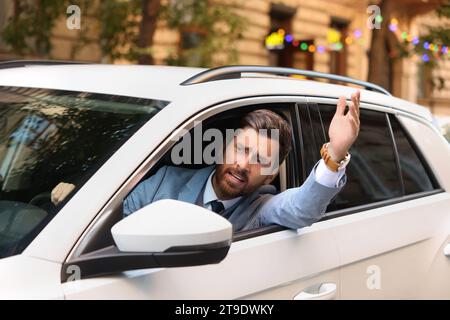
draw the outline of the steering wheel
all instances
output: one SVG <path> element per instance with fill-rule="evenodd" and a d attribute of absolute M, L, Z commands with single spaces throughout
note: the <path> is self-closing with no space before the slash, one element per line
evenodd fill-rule
<path fill-rule="evenodd" d="M 32 198 L 29 202 L 29 204 L 34 206 L 41 207 L 41 209 L 44 204 L 48 204 L 49 203 L 53 205 L 52 201 L 51 200 L 51 192 L 45 192 L 41 193 Z"/>

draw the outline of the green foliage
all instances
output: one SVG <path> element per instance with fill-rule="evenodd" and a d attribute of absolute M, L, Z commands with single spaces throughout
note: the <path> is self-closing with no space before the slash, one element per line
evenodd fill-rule
<path fill-rule="evenodd" d="M 161 17 L 165 20 L 170 28 L 179 30 L 182 38 L 181 48 L 180 52 L 172 53 L 167 60 L 168 64 L 177 65 L 184 65 L 210 67 L 215 64 L 236 63 L 238 55 L 234 45 L 237 39 L 242 38 L 243 31 L 246 24 L 245 19 L 233 12 L 232 6 L 221 3 L 212 3 L 211 0 L 174 0 L 163 8 Z M 197 37 L 197 45 L 188 44 L 183 42 L 183 35 L 189 36 L 193 34 Z M 221 59 L 214 55 L 220 52 L 223 56 Z"/>
<path fill-rule="evenodd" d="M 98 10 L 97 17 L 100 23 L 100 44 L 102 53 L 112 59 L 124 58 L 134 61 L 137 56 L 137 41 L 139 34 L 139 28 L 140 22 L 136 17 L 142 15 L 142 0 L 123 1 L 113 0 L 102 0 Z"/>
<path fill-rule="evenodd" d="M 445 4 L 441 5 L 437 10 L 437 13 L 438 17 L 450 17 L 450 1 Z"/>
<path fill-rule="evenodd" d="M 152 54 L 152 44 L 145 48 L 139 48 L 138 43 L 143 4 L 143 0 L 101 0 L 97 1 L 81 0 L 15 0 L 17 14 L 10 17 L 6 26 L 1 35 L 11 51 L 19 55 L 34 55 L 48 58 L 52 49 L 51 34 L 57 19 L 66 16 L 66 8 L 72 4 L 80 6 L 82 14 L 82 28 L 79 34 L 79 42 L 73 47 L 72 59 L 75 55 L 75 51 L 87 44 L 95 41 L 96 36 L 92 34 L 89 26 L 83 23 L 83 18 L 87 15 L 99 22 L 99 43 L 103 56 L 108 57 L 112 60 L 124 58 L 135 62 L 140 54 Z M 196 46 L 188 48 L 183 48 L 178 52 L 173 52 L 166 62 L 170 64 L 181 65 L 211 66 L 215 63 L 232 63 L 237 61 L 237 52 L 234 46 L 235 40 L 241 38 L 245 23 L 243 18 L 234 13 L 230 7 L 220 3 L 213 3 L 209 0 L 169 0 L 167 5 L 162 6 L 159 19 L 166 21 L 169 28 L 185 31 L 189 28 L 199 30 L 200 36 Z M 214 60 L 215 53 L 221 53 L 224 61 Z"/>
<path fill-rule="evenodd" d="M 6 43 L 10 46 L 13 52 L 22 55 L 38 55 L 45 56 L 49 54 L 51 49 L 50 37 L 56 18 L 61 15 L 61 12 L 65 12 L 68 3 L 64 0 L 36 0 L 32 1 L 22 0 L 14 0 L 17 14 L 10 17 L 6 26 L 1 35 Z"/>
<path fill-rule="evenodd" d="M 443 53 L 438 48 L 438 46 L 445 46 L 450 44 L 450 30 L 448 27 L 434 26 L 427 26 L 427 33 L 419 37 L 419 41 L 418 45 L 414 45 L 406 40 L 406 39 L 399 43 L 399 57 L 409 57 L 416 55 L 423 57 L 425 54 L 429 60 L 419 62 L 424 64 L 424 67 L 431 70 L 437 67 L 439 62 L 444 59 L 448 59 L 448 55 Z M 437 16 L 441 19 L 450 19 L 450 0 L 447 3 L 440 6 L 436 11 Z M 430 79 L 432 88 L 440 90 L 445 87 L 445 82 L 443 78 L 439 77 Z M 436 48 L 433 52 L 425 48 L 425 43 L 434 44 Z"/>

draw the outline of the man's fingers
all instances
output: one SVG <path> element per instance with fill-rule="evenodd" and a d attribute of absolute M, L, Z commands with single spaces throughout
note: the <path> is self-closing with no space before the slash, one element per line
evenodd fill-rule
<path fill-rule="evenodd" d="M 53 188 L 52 195 L 52 202 L 56 205 L 60 203 L 61 202 L 62 194 L 64 190 L 64 186 L 61 184 L 59 184 L 54 190 Z"/>
<path fill-rule="evenodd" d="M 348 119 L 350 119 L 350 123 L 354 131 L 357 133 L 359 132 L 359 124 L 355 118 L 351 117 Z"/>
<path fill-rule="evenodd" d="M 60 193 L 62 192 L 61 187 L 61 185 L 59 184 L 52 190 L 51 195 L 51 199 L 52 203 L 56 205 L 60 202 L 59 197 L 60 199 Z"/>
<path fill-rule="evenodd" d="M 354 117 L 354 119 L 359 121 L 359 114 L 354 102 L 350 102 L 349 109 L 349 114 L 350 114 L 353 119 Z"/>
<path fill-rule="evenodd" d="M 346 98 L 344 96 L 340 96 L 342 97 L 339 97 L 339 100 L 337 104 L 336 114 L 340 115 L 344 115 L 346 106 Z"/>
<path fill-rule="evenodd" d="M 56 205 L 57 205 L 57 201 L 55 197 L 55 189 L 53 189 L 51 193 L 51 202 Z"/>
<path fill-rule="evenodd" d="M 51 200 L 53 204 L 57 205 L 65 199 L 70 192 L 72 192 L 75 187 L 73 184 L 65 183 L 60 183 L 52 190 L 51 195 Z"/>
<path fill-rule="evenodd" d="M 358 89 L 355 94 L 354 92 L 351 96 L 351 99 L 356 109 L 358 116 L 359 114 L 360 97 L 360 92 Z"/>

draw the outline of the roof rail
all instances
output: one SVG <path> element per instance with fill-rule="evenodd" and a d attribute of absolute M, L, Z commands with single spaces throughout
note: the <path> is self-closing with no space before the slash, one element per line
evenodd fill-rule
<path fill-rule="evenodd" d="M 55 60 L 12 60 L 8 61 L 0 62 L 0 69 L 4 69 L 22 67 L 32 66 L 53 65 L 60 65 L 81 64 L 85 64 L 86 62 L 71 61 Z"/>
<path fill-rule="evenodd" d="M 184 81 L 179 85 L 189 85 L 202 83 L 219 80 L 230 79 L 237 79 L 242 77 L 242 73 L 259 73 L 279 75 L 289 76 L 296 75 L 304 76 L 312 78 L 318 78 L 325 79 L 358 85 L 370 90 L 385 94 L 391 96 L 391 94 L 385 89 L 377 85 L 367 82 L 358 80 L 343 76 L 313 71 L 290 68 L 263 66 L 223 66 L 206 70 Z"/>

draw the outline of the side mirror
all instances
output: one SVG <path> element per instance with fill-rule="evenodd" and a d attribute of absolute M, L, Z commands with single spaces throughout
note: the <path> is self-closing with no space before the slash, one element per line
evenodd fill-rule
<path fill-rule="evenodd" d="M 135 212 L 117 223 L 112 227 L 111 232 L 116 245 L 85 254 L 65 265 L 62 269 L 62 281 L 66 281 L 72 273 L 70 270 L 79 270 L 79 279 L 131 270 L 151 268 L 192 266 L 218 263 L 225 258 L 231 245 L 232 235 L 232 225 L 228 220 L 208 210 L 196 205 L 176 200 L 166 200 L 157 201 Z"/>

